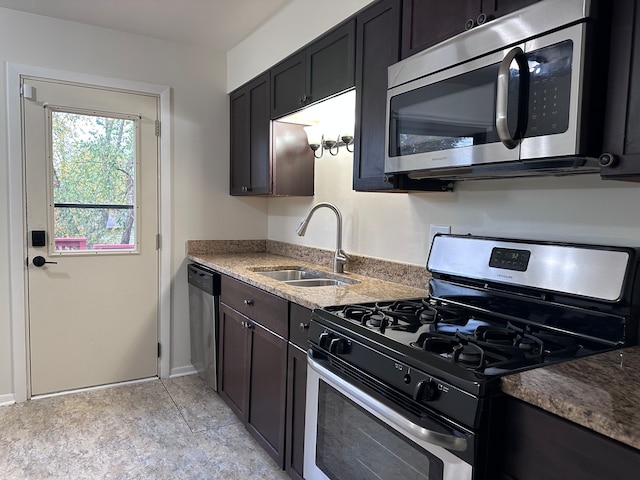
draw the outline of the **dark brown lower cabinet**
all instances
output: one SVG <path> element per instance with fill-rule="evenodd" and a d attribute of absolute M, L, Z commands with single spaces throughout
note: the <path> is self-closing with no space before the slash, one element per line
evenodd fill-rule
<path fill-rule="evenodd" d="M 243 422 L 247 429 L 283 469 L 284 463 L 285 420 L 287 368 L 287 341 L 249 318 L 222 304 L 220 310 L 221 381 L 220 394 Z"/>
<path fill-rule="evenodd" d="M 249 403 L 247 419 L 247 428 L 265 449 L 282 468 L 284 460 L 285 432 L 286 385 L 287 377 L 287 341 L 255 323 L 247 328 L 249 335 L 249 353 L 250 357 L 249 370 Z"/>
<path fill-rule="evenodd" d="M 285 470 L 292 479 L 303 480 L 305 411 L 307 368 L 307 353 L 292 343 L 289 343 L 288 363 L 286 431 L 287 435 L 285 458 Z"/>
<path fill-rule="evenodd" d="M 640 466 L 640 451 L 627 446 L 514 398 L 506 396 L 505 401 L 504 417 L 505 424 L 502 449 L 502 480 L 564 480 L 569 479 L 592 480 L 626 480 L 637 477 Z"/>
<path fill-rule="evenodd" d="M 220 367 L 219 392 L 222 397 L 238 417 L 244 421 L 248 405 L 248 350 L 247 331 L 244 325 L 247 318 L 221 303 L 220 308 L 219 340 L 220 350 Z"/>

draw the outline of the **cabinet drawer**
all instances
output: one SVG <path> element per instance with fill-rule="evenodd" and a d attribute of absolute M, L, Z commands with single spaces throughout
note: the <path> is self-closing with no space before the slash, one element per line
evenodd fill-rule
<path fill-rule="evenodd" d="M 311 314 L 311 310 L 295 303 L 291 303 L 290 309 L 289 326 L 289 339 L 292 343 L 306 351 L 308 348 L 308 337 L 309 325 Z"/>
<path fill-rule="evenodd" d="M 222 286 L 221 301 L 225 304 L 244 315 L 261 324 L 272 331 L 285 338 L 289 337 L 287 334 L 288 326 L 287 322 L 288 316 L 288 301 L 266 292 L 247 284 L 231 278 L 227 276 L 223 276 L 222 281 Z"/>

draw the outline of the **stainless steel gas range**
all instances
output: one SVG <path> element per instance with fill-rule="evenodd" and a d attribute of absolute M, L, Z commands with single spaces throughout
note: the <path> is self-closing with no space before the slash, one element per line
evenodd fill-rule
<path fill-rule="evenodd" d="M 500 422 L 500 378 L 504 375 L 638 343 L 639 292 L 638 281 L 639 249 L 449 235 L 435 236 L 426 268 L 432 273 L 429 298 L 329 307 L 313 311 L 309 334 L 310 341 L 305 438 L 305 479 L 370 479 L 484 480 L 494 478 Z"/>

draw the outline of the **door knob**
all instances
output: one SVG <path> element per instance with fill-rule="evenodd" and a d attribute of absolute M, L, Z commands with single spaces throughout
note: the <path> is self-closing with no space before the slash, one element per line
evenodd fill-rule
<path fill-rule="evenodd" d="M 37 256 L 33 258 L 33 264 L 38 267 L 42 267 L 45 264 L 57 264 L 57 262 L 53 261 L 47 261 L 44 257 L 40 256 Z"/>

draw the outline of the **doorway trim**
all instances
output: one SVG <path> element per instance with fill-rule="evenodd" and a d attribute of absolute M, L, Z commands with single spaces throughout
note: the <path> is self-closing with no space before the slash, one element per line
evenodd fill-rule
<path fill-rule="evenodd" d="M 156 95 L 159 97 L 161 130 L 158 161 L 159 175 L 158 189 L 159 229 L 162 241 L 159 253 L 158 306 L 158 340 L 162 346 L 158 367 L 159 376 L 164 379 L 170 375 L 170 323 L 171 301 L 170 295 L 171 263 L 171 144 L 170 87 L 159 85 L 19 64 L 6 63 L 7 99 L 9 202 L 9 225 L 10 269 L 11 331 L 13 386 L 14 402 L 22 402 L 28 399 L 28 353 L 26 292 L 27 279 L 24 261 L 26 253 L 23 164 L 23 144 L 21 122 L 21 110 L 20 79 L 22 75 Z"/>

